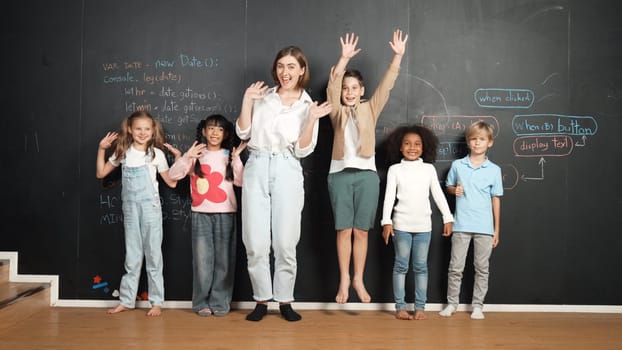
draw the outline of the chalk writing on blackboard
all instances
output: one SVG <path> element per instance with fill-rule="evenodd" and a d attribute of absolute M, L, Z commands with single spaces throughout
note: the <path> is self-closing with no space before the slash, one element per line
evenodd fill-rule
<path fill-rule="evenodd" d="M 590 136 L 597 133 L 598 127 L 595 119 L 590 116 L 574 116 L 555 114 L 530 114 L 526 115 L 515 115 L 512 121 L 512 130 L 517 135 L 567 134 L 566 135 Z"/>
<path fill-rule="evenodd" d="M 559 157 L 571 155 L 575 147 L 585 147 L 587 138 L 597 134 L 598 126 L 594 116 L 575 116 L 556 114 L 528 114 L 524 115 L 515 115 L 512 120 L 512 129 L 516 137 L 513 143 L 514 157 L 538 157 L 539 174 L 531 175 L 522 174 L 519 178 L 523 181 L 541 181 L 545 179 L 544 171 L 546 161 L 545 157 Z"/>
<path fill-rule="evenodd" d="M 187 149 L 195 139 L 196 125 L 209 114 L 218 113 L 226 115 L 237 114 L 238 109 L 237 105 L 229 102 L 220 90 L 221 85 L 215 75 L 220 70 L 222 60 L 214 56 L 202 56 L 183 51 L 172 55 L 157 54 L 153 59 L 127 57 L 126 59 L 116 57 L 113 59 L 104 57 L 97 67 L 101 73 L 100 78 L 104 88 L 119 98 L 114 102 L 127 115 L 137 111 L 147 111 L 162 124 L 167 142 L 179 150 Z M 167 189 L 160 192 L 162 205 L 163 221 L 179 222 L 185 227 L 189 226 L 191 201 L 189 195 L 172 192 Z M 102 192 L 98 198 L 100 206 L 100 225 L 122 225 L 123 220 L 118 189 L 116 195 Z M 170 164 L 173 160 L 172 156 L 167 153 Z"/>
<path fill-rule="evenodd" d="M 109 192 L 98 194 L 97 199 L 99 205 L 100 213 L 99 223 L 102 225 L 107 225 L 122 224 L 123 222 L 122 205 L 120 196 L 116 194 L 112 194 Z"/>
<path fill-rule="evenodd" d="M 528 89 L 511 89 L 489 88 L 480 88 L 475 91 L 474 95 L 475 101 L 479 107 L 486 108 L 529 108 L 533 105 L 534 99 L 534 92 Z"/>
<path fill-rule="evenodd" d="M 425 115 L 421 119 L 421 123 L 436 133 L 439 138 L 449 136 L 456 136 L 461 137 L 470 125 L 478 121 L 483 121 L 491 125 L 494 131 L 495 138 L 499 132 L 499 123 L 494 116 L 477 116 L 455 115 L 439 115 L 435 116 Z"/>
<path fill-rule="evenodd" d="M 163 221 L 181 221 L 185 226 L 189 222 L 190 216 L 191 199 L 187 196 L 183 196 L 176 193 L 161 193 L 160 200 L 163 210 Z M 99 193 L 97 199 L 99 206 L 99 223 L 102 225 L 123 225 L 122 201 L 117 189 L 115 189 L 116 194 L 106 193 Z"/>
<path fill-rule="evenodd" d="M 174 126 L 179 127 L 188 124 L 196 124 L 201 119 L 210 113 L 236 114 L 238 110 L 237 105 L 228 102 L 218 90 L 217 86 L 205 87 L 205 81 L 210 81 L 208 74 L 219 69 L 221 61 L 218 57 L 204 57 L 183 52 L 176 55 L 167 56 L 163 55 L 152 60 L 146 59 L 134 59 L 118 60 L 104 59 L 100 66 L 104 73 L 102 79 L 103 85 L 118 86 L 120 94 L 123 98 L 123 110 L 128 114 L 138 111 L 148 111 L 165 126 Z M 202 82 L 202 87 L 193 86 L 194 81 Z"/>
<path fill-rule="evenodd" d="M 541 135 L 539 136 L 522 136 L 515 139 L 513 145 L 514 155 L 518 157 L 531 157 L 554 156 L 564 156 L 568 155 L 573 151 L 574 143 L 571 137 L 567 135 Z"/>

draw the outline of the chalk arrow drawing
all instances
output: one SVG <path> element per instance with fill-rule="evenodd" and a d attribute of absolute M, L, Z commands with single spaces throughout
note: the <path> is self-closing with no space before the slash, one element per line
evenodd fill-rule
<path fill-rule="evenodd" d="M 586 144 L 586 140 L 587 136 L 583 135 L 581 138 L 581 140 L 576 142 L 575 145 L 575 146 L 580 147 L 584 147 Z"/>
<path fill-rule="evenodd" d="M 542 156 L 538 162 L 541 168 L 541 173 L 540 177 L 526 177 L 523 173 L 520 177 L 522 181 L 526 181 L 525 182 L 530 180 L 535 181 L 540 181 L 544 180 L 544 163 L 546 162 L 544 158 Z"/>

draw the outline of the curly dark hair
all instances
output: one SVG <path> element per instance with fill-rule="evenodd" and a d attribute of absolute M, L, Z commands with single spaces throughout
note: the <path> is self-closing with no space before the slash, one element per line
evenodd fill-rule
<path fill-rule="evenodd" d="M 393 130 L 386 138 L 387 162 L 391 165 L 400 162 L 403 157 L 401 150 L 400 150 L 404 136 L 408 134 L 416 134 L 421 137 L 423 145 L 422 158 L 425 163 L 434 163 L 436 160 L 439 141 L 436 135 L 431 130 L 424 126 L 419 124 L 415 125 L 402 125 Z"/>

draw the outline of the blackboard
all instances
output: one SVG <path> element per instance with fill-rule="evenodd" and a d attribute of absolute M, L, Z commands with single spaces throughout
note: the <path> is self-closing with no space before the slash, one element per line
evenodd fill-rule
<path fill-rule="evenodd" d="M 276 51 L 292 43 L 304 49 L 310 64 L 311 80 L 307 90 L 315 100 L 324 100 L 329 69 L 339 57 L 339 36 L 352 31 L 360 35 L 362 52 L 350 64 L 364 73 L 368 93 L 376 86 L 392 55 L 388 44 L 393 30 L 399 27 L 411 35 L 399 78 L 377 127 L 379 175 L 384 179 L 386 169 L 382 153 L 382 138 L 397 125 L 419 122 L 433 129 L 441 139 L 440 158 L 435 165 L 442 182 L 452 160 L 464 155 L 463 131 L 473 120 L 486 120 L 495 127 L 495 142 L 489 157 L 503 168 L 505 194 L 502 200 L 501 243 L 492 256 L 488 304 L 618 304 L 622 278 L 616 271 L 622 208 L 622 191 L 614 184 L 621 152 L 618 142 L 622 108 L 622 46 L 617 42 L 622 29 L 616 16 L 622 6 L 613 0 L 587 4 L 579 1 L 434 1 L 430 0 L 358 1 L 115 1 L 71 1 L 59 5 L 40 1 L 11 5 L 11 14 L 0 37 L 10 53 L 1 56 L 6 71 L 2 87 L 5 110 L 3 148 L 7 153 L 2 160 L 5 208 L 1 222 L 0 249 L 20 252 L 20 273 L 60 274 L 60 299 L 113 299 L 123 271 L 123 232 L 119 184 L 107 186 L 93 177 L 97 141 L 134 110 L 145 109 L 162 122 L 169 142 L 184 150 L 192 143 L 198 119 L 214 112 L 236 119 L 244 89 L 257 79 L 272 83 L 269 70 Z M 322 119 L 317 150 L 303 161 L 306 198 L 298 256 L 297 301 L 334 301 L 338 278 L 333 220 L 326 188 L 332 136 L 331 124 Z M 164 215 L 164 275 L 167 300 L 191 300 L 191 264 L 188 183 L 183 180 L 175 190 L 160 186 Z M 374 302 L 392 302 L 391 275 L 394 252 L 381 241 L 379 223 L 371 232 L 365 280 Z M 428 302 L 444 302 L 450 242 L 440 237 L 440 216 L 435 211 L 433 237 L 430 250 Z M 239 238 L 234 301 L 252 300 L 242 242 Z M 470 275 L 467 271 L 462 302 L 470 302 Z M 143 280 L 139 292 L 147 290 Z"/>

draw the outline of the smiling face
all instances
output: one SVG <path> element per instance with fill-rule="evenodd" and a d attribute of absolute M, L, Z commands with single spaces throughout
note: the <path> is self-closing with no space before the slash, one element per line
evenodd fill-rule
<path fill-rule="evenodd" d="M 202 131 L 203 136 L 207 139 L 207 150 L 220 150 L 223 140 L 226 136 L 226 131 L 222 126 L 216 125 L 207 125 Z"/>
<path fill-rule="evenodd" d="M 301 66 L 296 58 L 290 55 L 282 56 L 276 63 L 275 68 L 275 73 L 279 83 L 280 87 L 286 90 L 294 90 L 299 88 L 299 83 L 302 79 L 305 73 L 305 68 Z"/>
<path fill-rule="evenodd" d="M 423 142 L 421 136 L 417 134 L 413 133 L 406 133 L 403 138 L 401 145 L 400 150 L 405 160 L 413 161 L 420 158 L 423 152 Z"/>
<path fill-rule="evenodd" d="M 342 83 L 341 99 L 343 104 L 347 106 L 353 106 L 360 102 L 361 97 L 364 95 L 364 88 L 358 79 L 354 77 L 344 77 Z"/>
<path fill-rule="evenodd" d="M 292 89 L 296 90 L 300 89 L 304 89 L 309 79 L 308 62 L 303 52 L 299 47 L 293 46 L 289 46 L 280 50 L 273 61 L 271 73 L 274 83 L 285 89 Z"/>
<path fill-rule="evenodd" d="M 134 119 L 128 131 L 132 137 L 133 142 L 133 146 L 137 149 L 142 150 L 146 150 L 148 143 L 152 140 L 154 133 L 154 127 L 152 119 L 145 117 L 140 117 Z"/>

